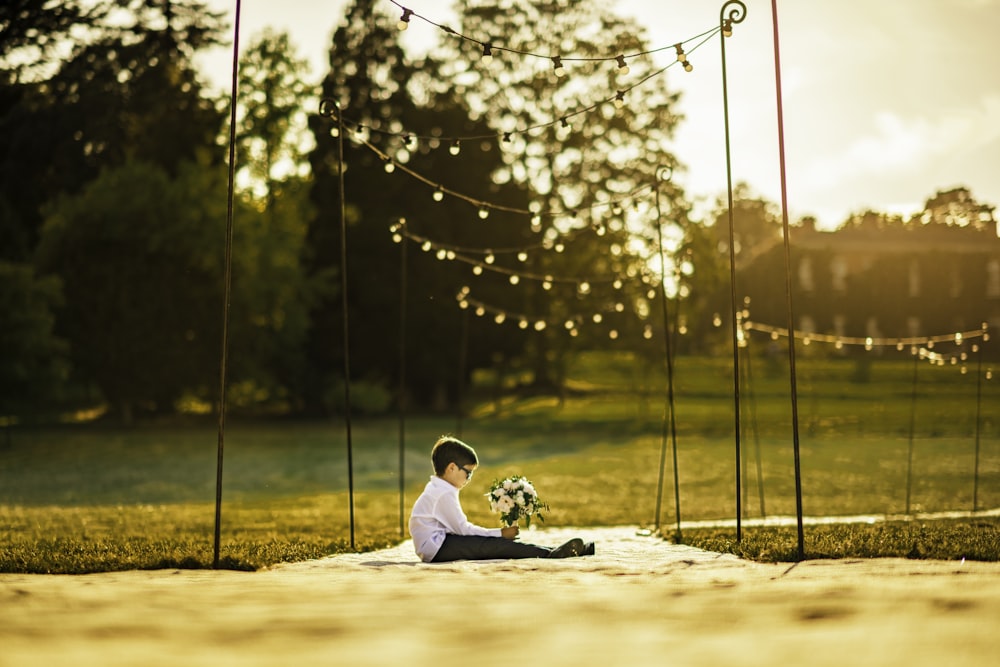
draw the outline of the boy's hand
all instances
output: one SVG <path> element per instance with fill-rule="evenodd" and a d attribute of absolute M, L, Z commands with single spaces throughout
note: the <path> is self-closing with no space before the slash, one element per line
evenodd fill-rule
<path fill-rule="evenodd" d="M 519 527 L 516 525 L 502 528 L 501 533 L 502 537 L 507 539 L 512 540 L 516 539 L 519 534 Z"/>

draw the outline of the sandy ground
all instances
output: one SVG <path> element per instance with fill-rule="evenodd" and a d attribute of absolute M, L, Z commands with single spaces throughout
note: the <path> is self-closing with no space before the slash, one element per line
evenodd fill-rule
<path fill-rule="evenodd" d="M 0 666 L 314 665 L 636 665 L 907 665 L 992 665 L 1000 659 L 1000 563 L 880 560 L 807 561 L 800 564 L 757 564 L 640 535 L 631 527 L 601 529 L 548 529 L 522 533 L 524 540 L 553 546 L 574 535 L 597 541 L 597 555 L 578 559 L 469 562 L 438 565 L 419 564 L 408 541 L 393 549 L 286 565 L 255 573 L 168 570 L 75 576 L 0 575 Z"/>

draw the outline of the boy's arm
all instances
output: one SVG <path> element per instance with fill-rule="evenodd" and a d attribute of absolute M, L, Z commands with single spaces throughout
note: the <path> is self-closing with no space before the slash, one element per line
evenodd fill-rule
<path fill-rule="evenodd" d="M 501 529 L 488 529 L 469 522 L 461 507 L 457 494 L 441 497 L 436 513 L 439 519 L 449 533 L 460 535 L 473 535 L 499 537 L 503 536 Z"/>

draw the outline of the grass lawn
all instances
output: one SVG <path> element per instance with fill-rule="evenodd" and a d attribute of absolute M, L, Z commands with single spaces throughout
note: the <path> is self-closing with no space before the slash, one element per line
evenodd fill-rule
<path fill-rule="evenodd" d="M 670 531 L 676 515 L 672 442 L 663 432 L 663 378 L 635 359 L 605 355 L 585 358 L 570 373 L 572 390 L 562 403 L 555 399 L 477 396 L 461 424 L 452 416 L 408 418 L 405 423 L 404 494 L 400 500 L 400 423 L 395 417 L 352 421 L 355 549 L 377 548 L 398 542 L 404 516 L 430 473 L 429 448 L 439 434 L 455 433 L 478 449 L 481 471 L 463 493 L 463 504 L 472 522 L 495 525 L 483 495 L 493 478 L 518 473 L 530 477 L 550 507 L 547 525 L 637 525 Z M 72 572 L 212 565 L 217 439 L 214 423 L 185 425 L 142 425 L 127 429 L 101 424 L 13 428 L 0 446 L 0 572 Z M 960 511 L 1000 507 L 1000 413 L 995 381 L 982 387 L 978 423 L 975 376 L 947 368 L 921 367 L 921 382 L 914 392 L 912 363 L 885 361 L 861 368 L 851 360 L 803 360 L 799 372 L 800 451 L 804 513 L 816 516 Z M 225 436 L 221 554 L 224 567 L 252 569 L 278 562 L 314 558 L 350 549 L 346 430 L 342 423 L 231 420 Z M 731 519 L 736 515 L 733 375 L 724 360 L 680 358 L 676 365 L 677 474 L 682 521 Z M 753 359 L 753 381 L 741 395 L 741 431 L 744 517 L 795 514 L 793 451 L 787 377 L 773 360 Z M 807 527 L 806 556 L 892 556 L 997 559 L 1000 553 L 997 521 L 983 518 L 944 523 L 908 522 L 862 527 Z M 684 531 L 687 543 L 761 559 L 787 559 L 789 534 L 781 529 L 745 529 L 742 543 L 722 530 Z M 666 452 L 663 487 L 659 487 L 661 455 Z"/>

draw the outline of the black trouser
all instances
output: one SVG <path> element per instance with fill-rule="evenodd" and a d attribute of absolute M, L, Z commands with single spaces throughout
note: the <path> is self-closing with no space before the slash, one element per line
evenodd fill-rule
<path fill-rule="evenodd" d="M 463 560 L 542 558 L 547 557 L 551 549 L 500 537 L 482 536 L 466 536 L 451 534 L 447 534 L 444 542 L 431 562 L 446 562 Z"/>

